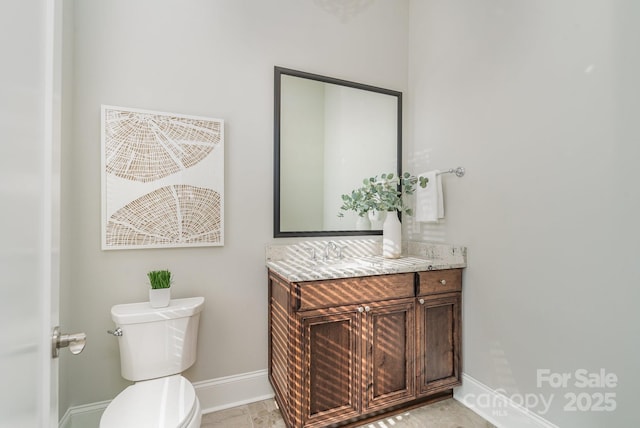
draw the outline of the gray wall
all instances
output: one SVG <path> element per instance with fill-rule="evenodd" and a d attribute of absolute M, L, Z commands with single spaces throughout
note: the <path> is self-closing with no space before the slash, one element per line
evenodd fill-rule
<path fill-rule="evenodd" d="M 145 272 L 155 268 L 169 268 L 175 275 L 173 297 L 204 296 L 206 308 L 202 316 L 198 361 L 186 374 L 193 382 L 265 369 L 267 365 L 267 296 L 264 245 L 272 240 L 273 66 L 277 65 L 399 90 L 407 91 L 408 1 L 382 0 L 371 3 L 356 16 L 341 18 L 326 11 L 319 2 L 308 0 L 191 0 L 182 2 L 149 0 L 83 0 L 75 2 L 73 52 L 65 57 L 73 77 L 73 86 L 66 94 L 70 94 L 72 123 L 63 143 L 63 267 L 62 308 L 66 331 L 85 331 L 89 337 L 85 351 L 77 356 L 62 355 L 61 414 L 70 406 L 111 399 L 129 383 L 120 378 L 117 342 L 104 331 L 113 326 L 109 310 L 115 304 L 148 300 Z M 115 251 L 100 251 L 100 106 L 104 104 L 221 118 L 225 119 L 225 247 Z"/>
<path fill-rule="evenodd" d="M 505 391 L 507 396 L 534 394 L 554 395 L 551 411 L 542 416 L 562 427 L 639 426 L 640 415 L 635 404 L 639 382 L 640 324 L 636 306 L 640 300 L 638 250 L 640 203 L 637 174 L 640 155 L 640 84 L 639 16 L 640 3 L 631 1 L 433 1 L 415 0 L 410 3 L 409 132 L 406 162 L 413 171 L 465 166 L 468 172 L 465 178 L 445 177 L 445 222 L 440 225 L 409 225 L 409 236 L 468 245 L 469 265 L 465 272 L 464 327 L 464 372 L 488 386 Z M 564 411 L 570 392 L 591 394 L 609 392 L 616 393 L 616 412 Z M 619 377 L 617 388 L 574 388 L 576 369 L 598 372 L 601 368 Z M 573 375 L 565 389 L 536 385 L 537 368 Z"/>

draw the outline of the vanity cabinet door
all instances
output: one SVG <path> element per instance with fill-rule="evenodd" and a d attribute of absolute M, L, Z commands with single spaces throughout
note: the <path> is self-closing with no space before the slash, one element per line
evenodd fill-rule
<path fill-rule="evenodd" d="M 365 412 L 391 406 L 415 398 L 414 388 L 415 314 L 415 298 L 398 300 L 391 303 L 381 303 L 376 305 L 364 306 L 362 327 L 363 333 L 363 404 Z"/>
<path fill-rule="evenodd" d="M 461 306 L 461 292 L 456 293 L 419 297 L 416 314 L 417 322 L 417 333 L 418 395 L 426 395 L 450 389 L 461 384 L 460 378 Z"/>
<path fill-rule="evenodd" d="M 345 420 L 360 414 L 360 345 L 361 317 L 355 305 L 348 308 L 334 308 L 321 310 L 300 312 L 298 314 L 301 323 L 303 348 L 301 381 L 302 385 L 302 411 L 304 427 L 325 427 L 333 421 Z"/>

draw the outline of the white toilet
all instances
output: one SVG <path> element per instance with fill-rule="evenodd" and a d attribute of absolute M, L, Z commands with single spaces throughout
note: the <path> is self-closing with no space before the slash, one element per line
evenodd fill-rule
<path fill-rule="evenodd" d="M 114 332 L 118 337 L 121 361 L 121 375 L 126 379 L 137 382 L 124 390 L 112 401 L 104 412 L 100 421 L 100 428 L 199 428 L 201 423 L 201 407 L 192 384 L 179 374 L 195 363 L 199 320 L 204 302 L 204 297 L 171 300 L 170 306 L 162 308 L 152 308 L 148 302 L 117 305 L 111 309 L 112 318 L 118 328 Z"/>

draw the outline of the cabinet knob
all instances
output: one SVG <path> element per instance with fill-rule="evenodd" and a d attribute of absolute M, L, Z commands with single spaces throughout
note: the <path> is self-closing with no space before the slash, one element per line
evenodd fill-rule
<path fill-rule="evenodd" d="M 420 297 L 419 302 L 421 305 L 425 303 L 425 301 L 422 297 L 421 299 Z"/>
<path fill-rule="evenodd" d="M 441 279 L 440 282 L 441 285 L 446 285 L 446 281 L 445 279 Z"/>
<path fill-rule="evenodd" d="M 363 307 L 359 307 L 357 308 L 358 312 L 362 313 L 363 311 L 364 313 L 364 309 Z"/>
<path fill-rule="evenodd" d="M 365 306 L 364 310 L 367 312 L 368 312 L 372 309 L 368 306 Z"/>

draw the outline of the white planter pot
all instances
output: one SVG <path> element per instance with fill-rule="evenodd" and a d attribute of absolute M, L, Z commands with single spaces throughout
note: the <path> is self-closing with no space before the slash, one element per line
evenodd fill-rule
<path fill-rule="evenodd" d="M 168 306 L 170 302 L 170 288 L 164 288 L 162 289 L 149 289 L 149 299 L 151 307 L 155 308 L 159 308 Z"/>
<path fill-rule="evenodd" d="M 402 245 L 402 237 L 401 224 L 397 216 L 397 212 L 393 211 L 388 213 L 383 224 L 383 257 L 388 258 L 397 258 L 401 257 Z"/>

